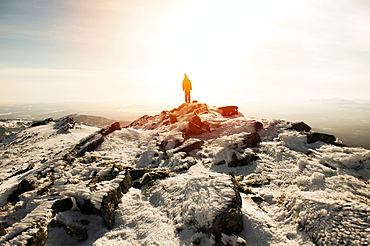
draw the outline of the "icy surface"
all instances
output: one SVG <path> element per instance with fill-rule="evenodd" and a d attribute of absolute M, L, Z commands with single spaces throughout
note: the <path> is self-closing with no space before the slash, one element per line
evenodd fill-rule
<path fill-rule="evenodd" d="M 218 108 L 195 102 L 169 111 L 164 111 L 156 116 L 141 117 L 127 128 L 115 131 L 104 138 L 104 142 L 96 149 L 68 162 L 64 157 L 83 139 L 97 132 L 98 128 L 80 125 L 66 133 L 59 133 L 52 123 L 23 130 L 0 144 L 0 230 L 4 229 L 0 242 L 6 245 L 24 244 L 36 232 L 31 227 L 38 223 L 47 233 L 46 245 L 189 245 L 193 243 L 201 245 L 214 245 L 216 241 L 232 245 L 244 240 L 251 245 L 370 245 L 370 151 L 362 148 L 342 147 L 319 142 L 308 144 L 306 134 L 290 129 L 291 122 L 277 119 L 261 119 L 247 118 L 240 114 L 223 118 Z M 113 190 L 117 190 L 128 169 L 143 168 L 149 170 L 168 170 L 169 177 L 153 181 L 140 189 L 132 188 L 122 197 L 115 211 L 115 225 L 110 229 L 105 226 L 103 219 L 99 214 L 85 214 L 75 205 L 88 199 L 96 210 L 101 209 L 104 197 Z M 228 174 L 232 174 L 238 181 L 241 193 L 244 230 L 237 235 L 222 235 L 220 240 L 206 233 L 204 229 L 210 227 L 215 217 L 235 197 L 234 184 Z M 53 213 L 51 207 L 54 200 L 72 197 L 75 204 L 65 211 Z M 67 234 L 62 225 L 86 229 L 88 238 L 80 241 Z M 262 140 L 254 147 L 244 147 L 243 142 L 248 135 L 256 131 Z M 8 201 L 9 197 L 19 190 L 19 184 L 25 178 L 35 187 L 21 192 L 13 202 Z M 229 167 L 230 162 L 244 158 L 253 153 L 259 158 L 244 166 Z M 200 118 L 202 133 L 196 134 L 189 129 L 189 121 L 194 120 L 194 115 Z M 195 139 L 204 141 L 188 151 L 176 151 Z M 256 122 L 262 123 L 263 127 L 256 130 Z M 58 221 L 58 226 L 53 225 L 52 220 Z"/>

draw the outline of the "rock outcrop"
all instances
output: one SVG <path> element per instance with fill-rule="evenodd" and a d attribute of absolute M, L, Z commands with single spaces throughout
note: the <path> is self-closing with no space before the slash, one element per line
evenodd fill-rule
<path fill-rule="evenodd" d="M 80 141 L 68 154 L 66 154 L 64 158 L 69 161 L 73 161 L 75 157 L 79 157 L 83 156 L 86 152 L 90 152 L 94 150 L 100 145 L 104 142 L 104 137 L 116 130 L 121 130 L 120 124 L 121 123 L 117 122 L 111 124 L 111 125 L 104 128 Z"/>
<path fill-rule="evenodd" d="M 217 108 L 221 111 L 222 116 L 232 116 L 237 115 L 239 114 L 238 109 L 238 107 L 236 106 L 227 106 L 225 107 L 221 107 Z"/>
<path fill-rule="evenodd" d="M 69 116 L 67 116 L 58 121 L 54 124 L 54 129 L 58 129 L 58 133 L 64 133 L 75 127 L 75 122 L 73 118 Z"/>
<path fill-rule="evenodd" d="M 220 174 L 209 176 L 210 175 L 182 174 L 177 177 L 173 177 L 163 180 L 157 185 L 144 191 L 152 205 L 158 207 L 162 212 L 171 211 L 169 215 L 175 222 L 179 232 L 187 230 L 213 235 L 219 240 L 222 233 L 229 235 L 236 234 L 243 230 L 243 220 L 241 210 L 242 201 L 239 192 L 228 175 Z"/>
<path fill-rule="evenodd" d="M 295 122 L 291 125 L 290 129 L 296 130 L 302 132 L 309 132 L 311 131 L 311 127 L 305 123 L 303 122 Z"/>
<path fill-rule="evenodd" d="M 34 127 L 38 126 L 45 125 L 53 121 L 53 118 L 48 118 L 42 121 L 37 121 L 32 123 L 30 127 Z"/>
<path fill-rule="evenodd" d="M 307 133 L 307 143 L 313 143 L 319 141 L 330 144 L 335 144 L 336 140 L 336 137 L 333 135 L 321 133 L 313 132 L 309 132 L 311 133 Z"/>

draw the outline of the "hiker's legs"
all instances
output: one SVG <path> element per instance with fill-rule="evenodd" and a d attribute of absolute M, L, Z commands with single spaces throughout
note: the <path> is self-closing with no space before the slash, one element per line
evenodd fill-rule
<path fill-rule="evenodd" d="M 185 101 L 186 103 L 190 103 L 190 91 L 185 91 Z"/>

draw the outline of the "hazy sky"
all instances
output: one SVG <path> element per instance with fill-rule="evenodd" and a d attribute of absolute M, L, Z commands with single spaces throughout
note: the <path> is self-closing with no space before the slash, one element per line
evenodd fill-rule
<path fill-rule="evenodd" d="M 168 102 L 179 104 L 184 101 L 181 86 L 183 74 L 187 73 L 193 84 L 192 98 L 215 105 L 227 103 L 236 105 L 242 101 L 278 101 L 321 98 L 370 99 L 370 0 L 364 0 L 269 0 L 175 0 L 96 0 L 92 1 L 72 0 L 0 0 L 0 103 L 95 101 L 117 101 L 123 104 L 158 104 Z"/>

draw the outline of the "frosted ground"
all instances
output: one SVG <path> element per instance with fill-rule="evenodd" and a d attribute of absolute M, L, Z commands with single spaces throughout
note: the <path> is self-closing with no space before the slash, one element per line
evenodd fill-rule
<path fill-rule="evenodd" d="M 370 241 L 370 151 L 363 148 L 346 147 L 339 143 L 329 144 L 322 141 L 308 142 L 308 134 L 291 128 L 294 123 L 276 119 L 260 119 L 248 118 L 239 113 L 226 115 L 218 108 L 199 103 L 183 105 L 170 111 L 164 111 L 159 115 L 140 118 L 126 128 L 118 129 L 104 136 L 101 144 L 93 150 L 67 157 L 79 145 L 88 139 L 99 140 L 100 129 L 84 125 L 78 125 L 62 130 L 54 122 L 27 129 L 5 140 L 0 146 L 0 212 L 1 234 L 0 243 L 6 245 L 26 245 L 41 233 L 45 234 L 45 245 L 244 245 L 304 245 L 368 245 Z M 132 185 L 122 193 L 114 210 L 113 219 L 103 213 L 84 213 L 81 201 L 89 201 L 96 211 L 102 211 L 104 200 L 108 193 L 126 181 L 128 170 L 153 170 L 158 174 L 167 174 L 145 185 L 143 181 L 150 173 L 143 174 L 138 185 Z M 237 200 L 239 195 L 241 199 L 240 207 L 242 226 L 237 233 L 213 233 L 216 217 L 233 201 Z M 67 198 L 72 201 L 71 208 L 55 211 L 55 201 Z M 17 192 L 23 179 L 28 181 L 31 187 L 24 192 Z M 260 137 L 256 144 L 249 144 L 252 135 Z M 67 228 L 80 228 L 82 233 L 70 232 Z M 98 179 L 114 173 L 114 177 L 106 180 Z M 196 123 L 195 129 L 191 124 Z"/>

